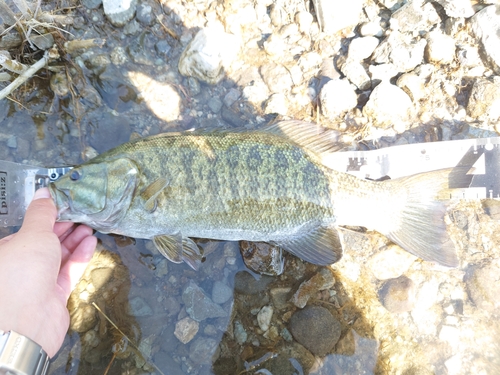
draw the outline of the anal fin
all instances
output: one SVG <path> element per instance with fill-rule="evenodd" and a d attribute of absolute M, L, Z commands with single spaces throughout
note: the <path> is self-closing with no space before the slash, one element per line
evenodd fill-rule
<path fill-rule="evenodd" d="M 183 237 L 180 233 L 172 235 L 162 235 L 153 237 L 153 242 L 160 253 L 166 257 L 169 260 L 175 263 L 180 263 L 185 262 L 196 271 L 199 267 L 203 257 L 196 243 L 187 237 Z"/>
<path fill-rule="evenodd" d="M 324 266 L 332 264 L 340 260 L 343 254 L 343 249 L 339 231 L 334 227 L 321 227 L 316 230 L 308 234 L 296 239 L 284 241 L 280 241 L 274 242 L 279 246 L 298 257 L 311 263 Z"/>

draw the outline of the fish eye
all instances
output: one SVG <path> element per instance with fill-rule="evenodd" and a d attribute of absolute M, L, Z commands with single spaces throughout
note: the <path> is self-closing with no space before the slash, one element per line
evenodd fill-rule
<path fill-rule="evenodd" d="M 81 176 L 79 172 L 75 170 L 73 170 L 70 175 L 70 179 L 73 181 L 75 181 L 79 180 Z"/>

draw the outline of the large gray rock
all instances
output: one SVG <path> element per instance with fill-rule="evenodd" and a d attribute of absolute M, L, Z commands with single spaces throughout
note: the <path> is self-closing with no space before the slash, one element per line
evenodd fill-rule
<path fill-rule="evenodd" d="M 486 63 L 498 74 L 500 74 L 500 4 L 485 7 L 470 19 L 472 30 L 479 42 L 480 46 L 480 53 Z"/>
<path fill-rule="evenodd" d="M 191 280 L 184 290 L 182 295 L 182 299 L 185 305 L 186 311 L 191 318 L 199 322 L 209 318 L 225 317 L 227 314 L 222 307 L 216 304 L 208 297 L 204 291 Z"/>
<path fill-rule="evenodd" d="M 341 325 L 326 308 L 318 306 L 307 306 L 307 307 L 294 313 L 290 322 L 290 330 L 295 340 L 305 347 L 312 353 L 319 356 L 323 356 L 330 352 L 339 339 L 341 332 Z"/>

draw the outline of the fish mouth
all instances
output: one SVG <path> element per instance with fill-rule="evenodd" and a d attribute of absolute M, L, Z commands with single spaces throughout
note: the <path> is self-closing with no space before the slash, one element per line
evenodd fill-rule
<path fill-rule="evenodd" d="M 69 215 L 71 212 L 71 206 L 69 197 L 67 193 L 56 188 L 53 184 L 49 184 L 48 187 L 50 193 L 53 199 L 57 209 L 57 221 L 70 220 Z"/>

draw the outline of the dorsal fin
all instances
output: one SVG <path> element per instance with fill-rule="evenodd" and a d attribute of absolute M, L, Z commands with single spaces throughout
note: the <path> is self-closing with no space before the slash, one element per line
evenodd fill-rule
<path fill-rule="evenodd" d="M 289 120 L 285 121 L 281 121 L 258 130 L 259 131 L 265 132 L 281 136 L 290 140 L 302 147 L 319 155 L 331 153 L 338 151 L 346 146 L 345 144 L 339 142 L 340 132 L 320 126 L 314 123 L 295 120 Z"/>

